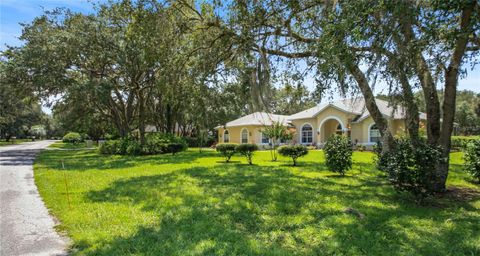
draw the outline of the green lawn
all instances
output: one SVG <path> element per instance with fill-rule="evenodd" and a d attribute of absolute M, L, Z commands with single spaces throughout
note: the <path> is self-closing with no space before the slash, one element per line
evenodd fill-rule
<path fill-rule="evenodd" d="M 395 193 L 381 173 L 375 170 L 372 163 L 374 155 L 368 152 L 354 152 L 354 168 L 344 178 L 330 172 L 325 167 L 322 151 L 311 151 L 308 156 L 299 160 L 300 166 L 291 168 L 289 158 L 280 158 L 278 162 L 271 162 L 269 152 L 256 152 L 253 166 L 248 166 L 245 159 L 237 156 L 228 164 L 222 163 L 223 159 L 213 151 L 198 153 L 197 149 L 181 153 L 176 156 L 167 155 L 135 157 L 103 156 L 93 151 L 71 151 L 51 150 L 42 152 L 35 165 L 35 179 L 44 200 L 50 210 L 62 222 L 58 227 L 72 238 L 72 253 L 78 255 L 326 255 L 480 255 L 480 188 L 460 169 L 461 153 L 452 153 L 452 171 L 449 177 L 449 187 L 454 188 L 457 194 L 438 199 L 431 206 L 419 206 L 409 201 L 407 195 Z M 364 218 L 343 211 L 350 206 L 363 214 Z M 68 181 L 71 204 L 69 208 L 65 186 L 65 176 Z M 61 160 L 65 165 L 65 170 L 61 170 Z"/>
<path fill-rule="evenodd" d="M 86 142 L 81 142 L 76 144 L 72 143 L 64 143 L 61 141 L 57 142 L 56 142 L 48 147 L 51 147 L 49 148 L 66 149 L 83 149 L 87 148 L 87 146 Z M 94 147 L 96 147 L 95 144 Z"/>
<path fill-rule="evenodd" d="M 3 139 L 1 140 L 0 141 L 0 146 L 5 146 L 19 144 L 25 142 L 33 141 L 30 139 L 17 139 L 8 141 L 8 142 Z"/>

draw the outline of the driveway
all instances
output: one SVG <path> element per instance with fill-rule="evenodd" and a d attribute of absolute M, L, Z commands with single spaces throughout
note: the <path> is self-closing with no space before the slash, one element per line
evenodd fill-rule
<path fill-rule="evenodd" d="M 65 255 L 66 240 L 60 236 L 54 229 L 55 222 L 48 212 L 39 194 L 33 178 L 33 161 L 40 150 L 56 141 L 38 141 L 9 146 L 0 147 L 0 255 Z"/>

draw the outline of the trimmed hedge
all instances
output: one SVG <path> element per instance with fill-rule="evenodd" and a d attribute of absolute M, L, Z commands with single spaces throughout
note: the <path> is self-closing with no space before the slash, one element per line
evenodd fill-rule
<path fill-rule="evenodd" d="M 304 156 L 308 154 L 308 150 L 306 146 L 299 144 L 295 145 L 288 145 L 282 146 L 278 148 L 278 153 L 283 156 L 291 157 L 293 162 L 293 166 L 296 166 L 298 158 Z"/>
<path fill-rule="evenodd" d="M 225 158 L 225 162 L 228 163 L 233 155 L 235 154 L 236 150 L 238 144 L 234 143 L 220 143 L 216 145 L 216 151 L 221 153 L 224 158 Z"/>
<path fill-rule="evenodd" d="M 258 146 L 255 144 L 241 144 L 236 147 L 236 151 L 242 155 L 245 156 L 249 164 L 252 165 L 252 161 L 253 153 L 258 150 Z"/>
<path fill-rule="evenodd" d="M 81 135 L 79 133 L 75 132 L 70 132 L 63 136 L 62 141 L 65 143 L 72 143 L 76 144 L 83 141 L 83 139 Z"/>

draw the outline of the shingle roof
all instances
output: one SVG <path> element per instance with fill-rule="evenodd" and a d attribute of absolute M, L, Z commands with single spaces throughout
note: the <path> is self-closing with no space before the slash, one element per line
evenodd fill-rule
<path fill-rule="evenodd" d="M 321 112 L 329 107 L 333 107 L 345 112 L 353 114 L 359 116 L 356 121 L 360 121 L 366 118 L 370 115 L 368 111 L 365 106 L 365 102 L 363 97 L 344 99 L 329 103 L 320 104 L 314 107 L 290 116 L 288 119 L 291 120 L 312 118 L 316 116 Z M 376 99 L 377 105 L 382 114 L 388 117 L 395 119 L 404 119 L 406 115 L 406 110 L 402 105 L 393 106 L 388 102 L 380 99 Z M 420 119 L 426 119 L 426 113 L 420 113 Z"/>
<path fill-rule="evenodd" d="M 266 113 L 264 112 L 256 112 L 251 114 L 250 114 L 229 122 L 225 124 L 225 127 L 245 126 L 250 125 L 259 125 L 266 126 L 270 125 L 274 122 L 280 122 L 285 125 L 287 125 L 289 121 L 287 121 L 289 116 L 283 115 L 279 115 Z"/>

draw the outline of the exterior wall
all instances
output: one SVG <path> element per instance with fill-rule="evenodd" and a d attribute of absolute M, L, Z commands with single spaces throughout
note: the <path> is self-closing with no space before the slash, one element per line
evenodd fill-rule
<path fill-rule="evenodd" d="M 363 143 L 367 141 L 367 139 L 365 129 L 368 129 L 368 126 L 367 128 L 363 127 L 365 126 L 363 122 L 361 123 L 352 123 L 351 126 L 351 140 L 354 144 L 356 142 L 360 143 Z"/>
<path fill-rule="evenodd" d="M 392 133 L 395 136 L 397 136 L 406 134 L 406 131 L 405 120 L 394 120 L 390 122 L 390 125 Z"/>
<path fill-rule="evenodd" d="M 351 134 L 352 142 L 358 141 L 358 143 L 365 144 L 371 144 L 369 140 L 369 135 L 370 127 L 374 124 L 373 117 L 369 117 L 358 123 L 352 124 L 352 132 Z M 393 136 L 401 135 L 406 133 L 405 126 L 405 120 L 388 120 L 390 130 Z"/>
<path fill-rule="evenodd" d="M 229 132 L 229 139 L 230 137 L 229 143 L 236 143 L 240 144 L 241 142 L 241 133 L 243 129 L 247 129 L 249 133 L 248 139 L 248 143 L 252 143 L 261 144 L 261 131 L 263 128 L 263 126 L 239 126 L 237 127 L 230 127 L 226 128 Z M 218 140 L 219 144 L 224 142 L 223 136 L 225 128 L 222 127 L 218 129 Z"/>

